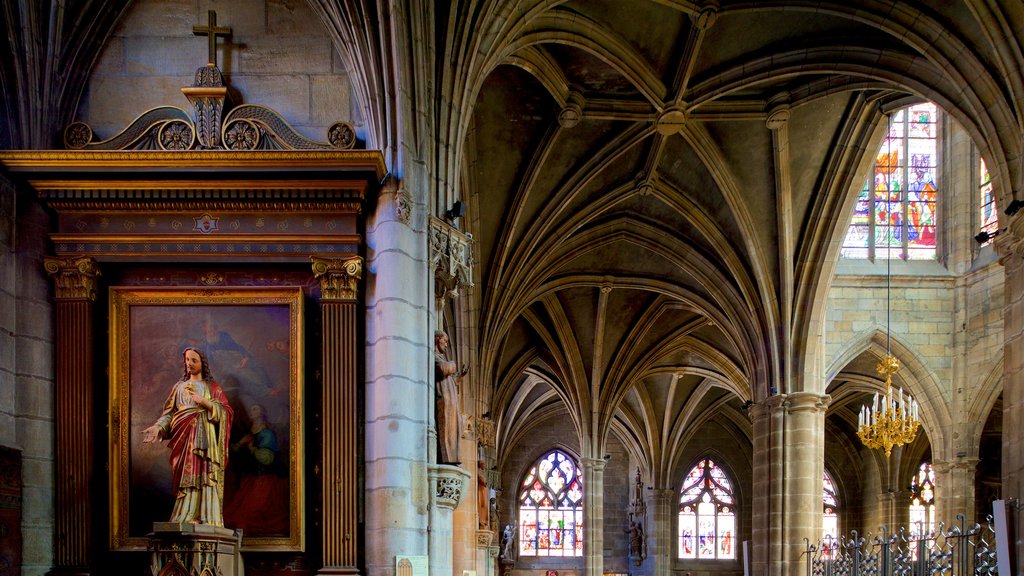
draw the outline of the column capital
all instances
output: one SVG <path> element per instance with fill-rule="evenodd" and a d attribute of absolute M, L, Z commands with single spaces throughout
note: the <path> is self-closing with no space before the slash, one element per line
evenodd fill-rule
<path fill-rule="evenodd" d="M 55 286 L 55 295 L 57 300 L 83 300 L 96 301 L 96 278 L 101 275 L 98 265 L 93 258 L 86 256 L 55 257 L 47 256 L 44 260 L 44 270 L 53 278 Z"/>
<path fill-rule="evenodd" d="M 580 462 L 586 472 L 596 471 L 603 472 L 603 471 L 607 464 L 606 460 L 599 458 L 581 458 Z"/>
<path fill-rule="evenodd" d="M 790 394 L 786 395 L 785 404 L 788 413 L 799 412 L 808 412 L 812 411 L 825 412 L 831 401 L 831 397 L 825 393 L 824 395 L 811 392 L 795 392 Z"/>
<path fill-rule="evenodd" d="M 433 503 L 438 506 L 454 510 L 459 505 L 470 477 L 468 473 L 460 467 L 448 465 L 430 465 L 428 474 L 432 487 Z"/>
<path fill-rule="evenodd" d="M 981 459 L 976 457 L 970 458 L 965 457 L 950 461 L 932 459 L 932 464 L 935 472 L 940 473 L 950 472 L 956 470 L 964 470 L 973 472 L 976 468 Z"/>
<path fill-rule="evenodd" d="M 363 266 L 363 259 L 358 256 L 346 258 L 325 258 L 317 256 L 310 256 L 314 276 L 321 282 L 321 302 L 342 302 L 355 301 L 358 294 L 358 281 L 362 278 Z"/>

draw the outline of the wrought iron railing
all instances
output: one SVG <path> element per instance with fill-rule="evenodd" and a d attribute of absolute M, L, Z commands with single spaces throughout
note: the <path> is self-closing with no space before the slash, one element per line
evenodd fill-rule
<path fill-rule="evenodd" d="M 862 537 L 854 530 L 849 537 L 807 545 L 806 554 L 807 576 L 932 576 L 937 574 L 952 576 L 994 576 L 998 574 L 994 531 L 991 518 L 982 525 L 967 526 L 964 515 L 958 515 L 959 525 L 948 528 L 941 522 L 933 532 L 922 535 L 908 532 L 902 527 L 897 533 L 890 533 L 882 526 L 879 535 L 868 534 Z"/>

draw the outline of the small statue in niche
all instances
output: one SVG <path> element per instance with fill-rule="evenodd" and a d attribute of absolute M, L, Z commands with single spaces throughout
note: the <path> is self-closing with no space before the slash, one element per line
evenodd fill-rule
<path fill-rule="evenodd" d="M 437 461 L 442 464 L 460 465 L 459 443 L 462 427 L 459 394 L 459 387 L 463 377 L 468 371 L 467 367 L 458 368 L 456 363 L 448 358 L 449 337 L 443 330 L 437 330 L 434 335 L 435 353 L 435 419 L 438 442 Z"/>

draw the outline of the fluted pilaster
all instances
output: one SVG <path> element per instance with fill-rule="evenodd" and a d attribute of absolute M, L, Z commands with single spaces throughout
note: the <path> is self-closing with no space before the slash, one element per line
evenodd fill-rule
<path fill-rule="evenodd" d="M 359 280 L 362 276 L 363 263 L 361 258 L 333 259 L 311 257 L 314 274 L 321 284 L 322 354 L 322 470 L 321 475 L 322 497 L 322 567 L 319 574 L 355 574 L 359 572 L 358 565 L 359 534 L 358 527 L 358 479 L 357 380 L 358 353 L 357 336 L 357 301 Z"/>
<path fill-rule="evenodd" d="M 93 315 L 99 269 L 95 261 L 88 257 L 45 257 L 44 268 L 54 281 L 56 304 L 56 393 L 55 498 L 54 521 L 55 529 L 53 574 L 89 574 L 92 527 L 91 517 L 94 443 L 93 390 Z"/>

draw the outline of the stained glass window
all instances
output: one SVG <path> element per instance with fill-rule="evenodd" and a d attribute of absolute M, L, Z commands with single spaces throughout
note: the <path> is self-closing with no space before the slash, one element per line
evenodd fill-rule
<path fill-rule="evenodd" d="M 583 556 L 583 490 L 582 477 L 578 467 L 570 456 L 556 449 L 541 457 L 533 466 L 520 484 L 519 509 L 519 554 L 526 556 Z"/>
<path fill-rule="evenodd" d="M 736 531 L 734 500 L 731 482 L 723 470 L 710 459 L 703 459 L 685 477 L 681 491 L 679 511 L 678 557 L 682 559 L 735 559 Z"/>
<path fill-rule="evenodd" d="M 888 132 L 877 153 L 873 178 L 866 182 L 858 198 L 841 253 L 845 258 L 871 258 L 935 259 L 936 241 L 936 202 L 939 191 L 937 180 L 937 107 L 930 102 L 905 108 L 893 114 L 888 128 Z"/>
<path fill-rule="evenodd" d="M 935 493 L 935 478 L 932 465 L 928 462 L 924 462 L 912 479 L 910 490 L 911 497 L 910 512 L 910 530 L 912 534 L 921 535 L 927 535 L 934 529 L 935 513 L 934 499 Z"/>
<path fill-rule="evenodd" d="M 989 171 L 983 158 L 979 158 L 980 218 L 980 226 L 979 230 L 994 235 L 998 228 L 998 218 L 991 180 Z M 992 243 L 990 239 L 981 244 L 983 246 Z"/>
<path fill-rule="evenodd" d="M 826 557 L 835 557 L 838 534 L 839 518 L 838 513 L 839 509 L 839 505 L 834 484 L 828 472 L 824 470 L 822 479 L 823 487 L 823 552 Z"/>

